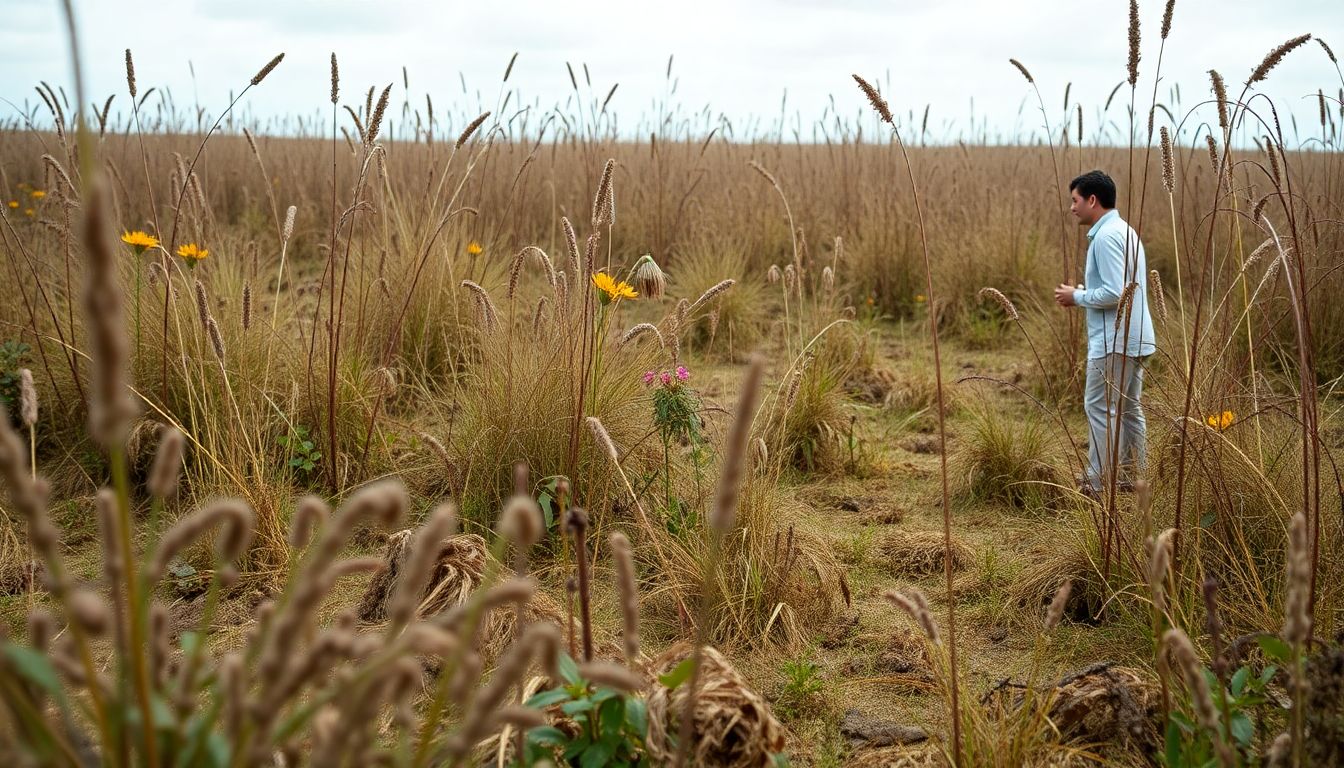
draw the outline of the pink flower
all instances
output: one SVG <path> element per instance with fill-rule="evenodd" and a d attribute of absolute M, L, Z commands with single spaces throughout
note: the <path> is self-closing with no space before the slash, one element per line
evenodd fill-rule
<path fill-rule="evenodd" d="M 675 372 L 676 378 L 680 381 L 684 381 L 688 379 L 690 375 L 689 370 L 684 366 L 678 366 Z"/>
<path fill-rule="evenodd" d="M 656 371 L 650 370 L 643 374 L 643 380 L 646 385 L 650 385 L 654 382 L 657 377 Z"/>
<path fill-rule="evenodd" d="M 660 376 L 661 380 L 664 385 L 670 385 L 672 380 L 672 376 L 669 372 L 663 371 Z"/>

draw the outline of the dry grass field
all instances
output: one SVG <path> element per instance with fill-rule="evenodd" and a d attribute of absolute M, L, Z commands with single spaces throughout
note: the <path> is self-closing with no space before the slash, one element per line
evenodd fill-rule
<path fill-rule="evenodd" d="M 716 766 L 1337 765 L 1344 760 L 1344 494 L 1336 456 L 1344 446 L 1344 205 L 1344 77 L 1322 84 L 1319 125 L 1283 128 L 1269 100 L 1249 98 L 1284 56 L 1318 57 L 1332 78 L 1340 70 L 1327 43 L 1299 38 L 1187 105 L 1123 84 L 1106 104 L 1108 126 L 1082 126 L 1082 104 L 1040 106 L 1050 128 L 1009 147 L 972 141 L 937 147 L 890 116 L 884 96 L 841 75 L 835 97 L 870 113 L 830 123 L 815 143 L 739 139 L 680 117 L 640 140 L 617 136 L 599 94 L 554 117 L 438 114 L 416 96 L 339 82 L 335 56 L 327 122 L 244 127 L 230 111 L 183 115 L 129 76 L 112 112 L 99 95 L 42 88 L 43 111 L 0 125 L 0 594 L 0 750 L 9 765 L 712 765 Z M 1147 368 L 1148 471 L 1132 491 L 1113 484 L 1094 500 L 1076 490 L 1086 456 L 1082 315 L 1054 306 L 1052 287 L 1080 282 L 1087 237 L 1068 213 L 1068 180 L 1099 167 L 1119 184 L 1118 208 L 1145 241 L 1159 350 Z M 277 58 L 246 86 L 261 89 Z"/>

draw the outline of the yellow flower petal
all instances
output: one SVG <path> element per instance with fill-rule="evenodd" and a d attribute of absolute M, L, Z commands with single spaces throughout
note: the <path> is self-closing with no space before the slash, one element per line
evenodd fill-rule
<path fill-rule="evenodd" d="M 132 232 L 124 232 L 120 239 L 125 243 L 141 250 L 158 246 L 159 242 L 157 238 L 145 232 L 137 230 Z"/>

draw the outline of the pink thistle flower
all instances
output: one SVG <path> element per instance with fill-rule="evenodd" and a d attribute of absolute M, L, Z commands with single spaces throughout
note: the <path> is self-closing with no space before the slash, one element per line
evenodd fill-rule
<path fill-rule="evenodd" d="M 675 372 L 676 378 L 680 381 L 686 381 L 690 376 L 690 371 L 684 366 L 678 366 Z"/>
<path fill-rule="evenodd" d="M 652 385 L 657 377 L 656 371 L 650 370 L 643 374 L 643 380 L 646 385 Z"/>
<path fill-rule="evenodd" d="M 672 376 L 669 372 L 663 371 L 660 376 L 661 380 L 664 385 L 670 385 L 672 381 Z"/>

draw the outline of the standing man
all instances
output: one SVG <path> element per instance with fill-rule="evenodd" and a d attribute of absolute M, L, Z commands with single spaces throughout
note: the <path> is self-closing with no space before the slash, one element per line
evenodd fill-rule
<path fill-rule="evenodd" d="M 1146 466 L 1146 426 L 1141 404 L 1144 362 L 1155 350 L 1153 327 L 1147 305 L 1147 270 L 1144 250 L 1137 234 L 1115 209 L 1116 187 L 1111 177 L 1096 169 L 1075 178 L 1069 185 L 1072 200 L 1071 211 L 1081 226 L 1089 227 L 1084 286 L 1058 285 L 1054 291 L 1055 302 L 1064 307 L 1083 307 L 1087 318 L 1088 354 L 1084 407 L 1089 424 L 1089 468 L 1079 479 L 1079 491 L 1097 499 L 1113 471 L 1120 470 L 1119 489 L 1129 490 Z M 1118 457 L 1112 455 L 1118 445 Z"/>

